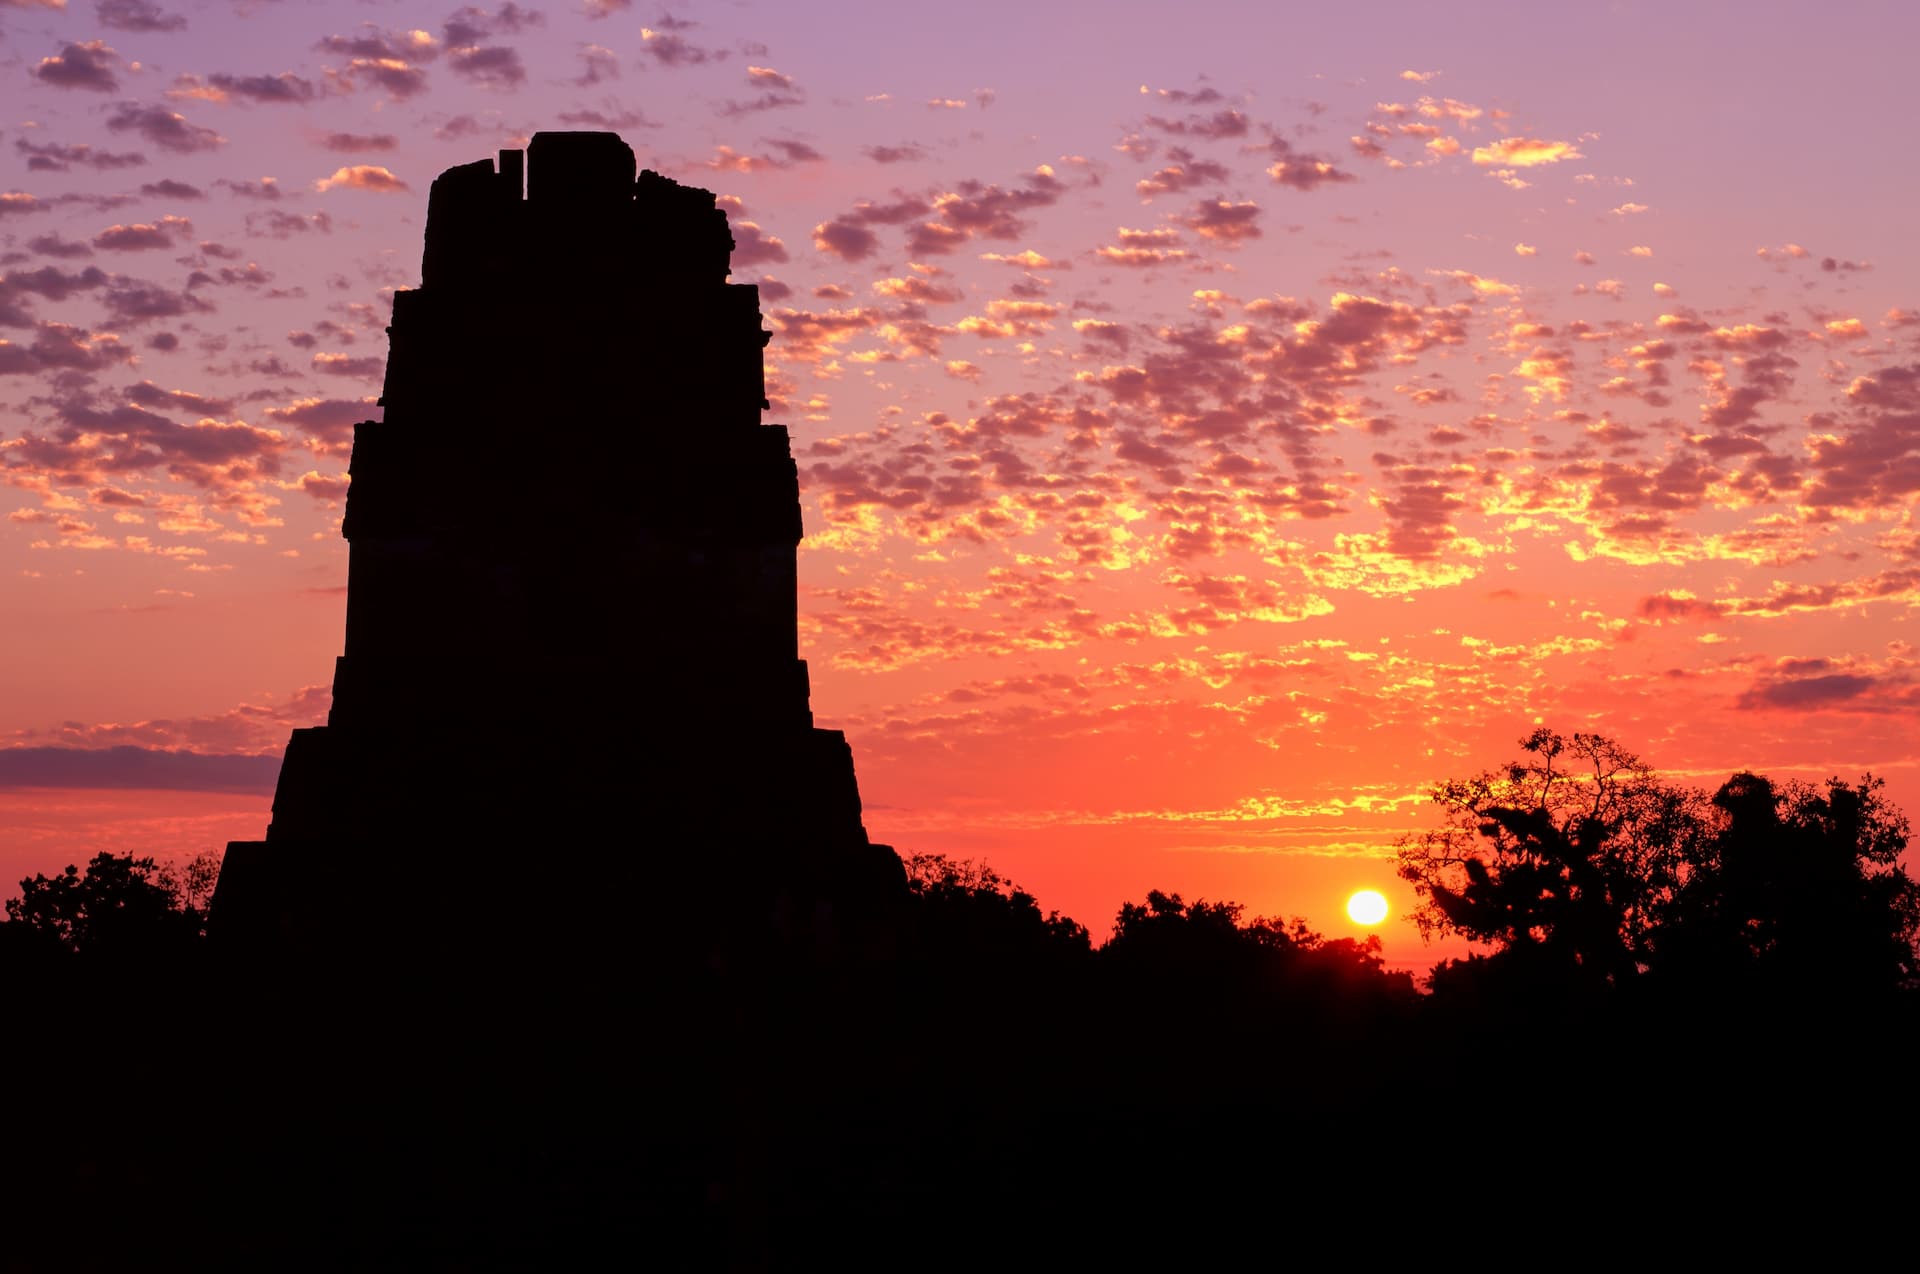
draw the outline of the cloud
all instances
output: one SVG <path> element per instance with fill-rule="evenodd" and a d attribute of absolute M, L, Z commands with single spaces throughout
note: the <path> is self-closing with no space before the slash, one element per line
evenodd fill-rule
<path fill-rule="evenodd" d="M 1636 613 L 1642 618 L 1658 621 L 1672 620 L 1681 621 L 1711 621 L 1722 617 L 1725 609 L 1720 604 L 1701 600 L 1682 590 L 1643 597 L 1636 606 Z"/>
<path fill-rule="evenodd" d="M 26 430 L 10 443 L 12 465 L 59 475 L 62 485 L 109 485 L 127 475 L 161 469 L 175 482 L 198 487 L 221 506 L 234 508 L 255 525 L 272 524 L 268 510 L 275 501 L 252 488 L 256 480 L 277 474 L 291 440 L 279 433 L 244 423 L 207 418 L 185 425 L 122 397 L 75 392 L 67 389 L 52 403 L 55 425 L 50 431 Z M 156 548 L 145 538 L 129 536 L 123 542 L 101 537 L 69 546 L 95 549 L 116 548 L 171 557 L 204 556 L 204 549 Z M 68 333 L 69 349 L 85 358 L 86 332 Z M 219 525 L 199 518 L 192 530 L 217 530 Z"/>
<path fill-rule="evenodd" d="M 185 291 L 177 291 L 141 280 L 123 277 L 114 277 L 104 298 L 110 320 L 121 326 L 135 326 L 158 320 L 212 312 L 213 306 Z"/>
<path fill-rule="evenodd" d="M 1776 584 L 1765 596 L 1733 599 L 1722 604 L 1725 613 L 1734 615 L 1775 618 L 1795 613 L 1843 609 L 1878 602 L 1898 602 L 1910 607 L 1920 602 L 1920 568 L 1900 567 L 1865 576 L 1849 578 L 1828 584 Z"/>
<path fill-rule="evenodd" d="M 1072 262 L 1050 259 L 1028 248 L 1018 253 L 1006 254 L 989 252 L 980 254 L 979 259 L 1029 270 L 1050 269 L 1070 269 Z"/>
<path fill-rule="evenodd" d="M 518 6 L 510 1 L 494 12 L 469 6 L 459 9 L 449 16 L 443 28 L 448 65 L 454 72 L 486 88 L 500 90 L 514 89 L 526 81 L 526 72 L 518 51 L 504 44 L 481 44 L 485 40 L 505 35 L 516 35 L 527 29 L 546 25 L 544 13 Z"/>
<path fill-rule="evenodd" d="M 338 188 L 353 189 L 376 193 L 394 193 L 407 192 L 411 187 L 384 166 L 362 164 L 340 167 L 330 176 L 314 182 L 314 190 L 322 192 Z"/>
<path fill-rule="evenodd" d="M 27 241 L 27 250 L 45 257 L 90 257 L 95 251 L 78 240 L 66 240 L 60 237 L 60 231 L 53 234 L 41 234 Z M 9 284 L 17 284 L 26 274 L 8 274 L 5 281 Z"/>
<path fill-rule="evenodd" d="M 1848 425 L 1840 432 L 1817 431 L 1808 440 L 1814 477 L 1804 498 L 1809 507 L 1871 507 L 1905 500 L 1920 490 L 1920 363 L 1882 368 L 1853 379 L 1845 389 Z M 1750 375 L 1757 359 L 1746 360 Z"/>
<path fill-rule="evenodd" d="M 931 209 L 939 221 L 921 224 L 910 236 L 909 246 L 917 254 L 951 253 L 973 236 L 1009 241 L 1021 237 L 1028 228 L 1027 214 L 1056 204 L 1067 189 L 1050 167 L 1042 165 L 1026 176 L 1020 186 L 1008 188 L 971 179 L 958 183 L 953 190 L 934 196 Z"/>
<path fill-rule="evenodd" d="M 612 50 L 596 44 L 587 43 L 581 46 L 577 52 L 582 64 L 582 73 L 572 81 L 576 86 L 585 87 L 622 77 L 619 56 Z"/>
<path fill-rule="evenodd" d="M 331 233 L 332 223 L 330 216 L 324 211 L 301 215 L 274 208 L 268 208 L 246 213 L 243 223 L 249 235 L 283 240 L 310 232 Z"/>
<path fill-rule="evenodd" d="M 910 254 L 919 257 L 952 254 L 967 242 L 968 236 L 966 232 L 949 225 L 936 222 L 927 222 L 914 227 L 909 232 L 906 246 Z"/>
<path fill-rule="evenodd" d="M 749 84 L 760 91 L 758 96 L 745 101 L 730 99 L 717 108 L 722 116 L 735 117 L 771 110 L 800 106 L 806 101 L 805 93 L 797 86 L 792 77 L 769 67 L 749 65 L 747 79 Z"/>
<path fill-rule="evenodd" d="M 1117 245 L 1103 245 L 1095 250 L 1095 255 L 1108 264 L 1140 268 L 1147 268 L 1190 259 L 1194 255 L 1180 246 L 1180 233 L 1172 228 L 1145 230 L 1122 227 L 1116 231 Z"/>
<path fill-rule="evenodd" d="M 788 168 L 801 163 L 824 162 L 825 156 L 807 143 L 789 140 L 764 140 L 762 144 L 773 153 L 761 155 L 743 154 L 726 145 L 717 145 L 715 156 L 706 161 L 706 166 L 717 170 L 749 173 L 767 170 Z"/>
<path fill-rule="evenodd" d="M 342 75 L 343 81 L 350 87 L 356 85 L 359 77 L 364 77 L 387 91 L 393 98 L 403 100 L 426 91 L 428 79 L 424 70 L 404 62 L 384 59 L 354 59 L 349 62 Z"/>
<path fill-rule="evenodd" d="M 904 196 L 892 204 L 878 204 L 862 200 L 851 211 L 815 226 L 813 237 L 816 248 L 850 262 L 859 262 L 878 251 L 878 236 L 868 227 L 874 225 L 899 225 L 927 214 L 933 207 L 924 200 L 911 196 Z"/>
<path fill-rule="evenodd" d="M 1468 507 L 1466 501 L 1424 471 L 1414 468 L 1401 475 L 1412 480 L 1402 481 L 1391 495 L 1380 496 L 1378 503 L 1388 521 L 1389 527 L 1384 546 L 1388 552 L 1409 561 L 1435 562 L 1458 540 L 1459 534 L 1452 519 Z"/>
<path fill-rule="evenodd" d="M 309 103 L 320 94 L 316 84 L 290 71 L 276 74 L 240 75 L 216 73 L 203 77 L 189 74 L 180 76 L 167 95 L 174 98 L 223 103 L 236 99 L 270 105 L 296 105 Z"/>
<path fill-rule="evenodd" d="M 126 399 L 139 405 L 162 409 L 182 410 L 198 416 L 232 413 L 235 406 L 231 399 L 210 397 L 185 390 L 168 390 L 148 380 L 144 380 L 126 389 Z M 115 499 L 108 502 L 126 503 L 125 499 Z"/>
<path fill-rule="evenodd" d="M 1564 160 L 1584 157 L 1573 143 L 1522 137 L 1508 137 L 1472 151 L 1472 160 L 1476 165 L 1506 167 L 1528 167 L 1556 163 Z"/>
<path fill-rule="evenodd" d="M 1168 151 L 1167 158 L 1170 162 L 1158 171 L 1136 183 L 1136 191 L 1144 201 L 1165 193 L 1178 193 L 1203 186 L 1224 184 L 1230 177 L 1229 170 L 1220 163 L 1195 156 L 1184 148 L 1177 147 Z"/>
<path fill-rule="evenodd" d="M 1780 680 L 1764 680 L 1757 682 L 1739 697 L 1735 706 L 1743 710 L 1776 709 L 1795 711 L 1815 711 L 1851 702 L 1879 686 L 1880 682 L 1874 677 L 1842 673 Z"/>
<path fill-rule="evenodd" d="M 65 172 L 75 165 L 103 171 L 115 170 L 144 165 L 147 157 L 137 152 L 112 152 L 97 150 L 87 143 L 37 143 L 22 137 L 15 140 L 15 151 L 27 157 L 27 171 Z"/>
<path fill-rule="evenodd" d="M 663 19 L 660 28 L 643 27 L 641 31 L 643 52 L 661 66 L 671 68 L 700 65 L 712 60 L 724 60 L 727 56 L 726 51 L 706 49 L 695 45 L 678 34 L 677 30 L 693 24 L 687 23 L 675 23 L 671 25 Z"/>
<path fill-rule="evenodd" d="M 1276 161 L 1266 169 L 1266 175 L 1277 184 L 1301 191 L 1311 191 L 1326 185 L 1353 182 L 1355 177 L 1319 155 L 1296 151 L 1290 141 L 1277 133 L 1269 126 L 1263 126 L 1268 139 L 1264 148 Z"/>
<path fill-rule="evenodd" d="M 420 29 L 389 31 L 370 23 L 363 23 L 354 34 L 346 36 L 330 35 L 322 38 L 315 46 L 317 50 L 359 59 L 406 62 L 429 62 L 439 54 L 440 46 L 431 33 Z"/>
<path fill-rule="evenodd" d="M 453 71 L 486 88 L 500 90 L 515 88 L 525 81 L 526 73 L 518 52 L 508 45 L 470 47 L 451 47 L 448 51 L 448 65 Z"/>
<path fill-rule="evenodd" d="M 155 223 L 116 224 L 99 233 L 91 241 L 93 248 L 106 251 L 131 251 L 168 249 L 174 246 L 173 234 L 191 235 L 192 225 L 186 218 L 173 216 L 159 218 Z"/>
<path fill-rule="evenodd" d="M 1218 140 L 1242 137 L 1248 135 L 1250 122 L 1244 114 L 1229 107 L 1209 115 L 1190 115 L 1178 120 L 1152 115 L 1145 116 L 1145 125 L 1172 135 L 1189 136 L 1204 140 Z"/>
<path fill-rule="evenodd" d="M 103 41 L 96 39 L 83 43 L 66 45 L 60 53 L 42 58 L 32 73 L 35 78 L 54 87 L 109 93 L 117 89 L 118 81 L 113 69 L 119 61 L 119 55 Z"/>
<path fill-rule="evenodd" d="M 1262 233 L 1257 223 L 1261 209 L 1252 201 L 1232 202 L 1222 199 L 1199 202 L 1181 219 L 1182 223 L 1204 238 L 1221 244 L 1235 245 L 1246 240 L 1261 237 Z"/>
<path fill-rule="evenodd" d="M 920 146 L 913 144 L 904 144 L 896 146 L 878 145 L 862 147 L 860 152 L 875 162 L 884 165 L 908 162 L 914 162 L 927 158 L 927 152 Z"/>
<path fill-rule="evenodd" d="M 226 144 L 226 139 L 212 129 L 193 124 L 180 114 L 161 106 L 123 102 L 118 104 L 106 121 L 106 127 L 113 132 L 135 132 L 152 144 L 166 150 L 181 154 L 207 152 Z"/>
<path fill-rule="evenodd" d="M 371 151 L 390 151 L 397 148 L 398 138 L 391 134 L 359 134 L 347 132 L 334 132 L 323 137 L 319 143 L 323 149 L 339 153 L 357 153 Z"/>
<path fill-rule="evenodd" d="M 319 352 L 312 355 L 311 364 L 314 371 L 324 374 L 330 374 L 377 380 L 383 377 L 386 361 L 383 355 L 352 356 L 336 352 Z"/>
<path fill-rule="evenodd" d="M 348 59 L 343 66 L 330 73 L 343 88 L 355 88 L 362 79 L 372 82 L 397 99 L 407 99 L 426 90 L 428 79 L 422 64 L 436 59 L 442 50 L 439 42 L 426 30 L 388 31 L 370 23 L 361 25 L 353 35 L 329 35 L 317 43 L 316 49 Z"/>
<path fill-rule="evenodd" d="M 654 127 L 641 112 L 630 107 L 620 107 L 607 111 L 588 109 L 580 109 L 560 112 L 556 117 L 559 122 L 577 127 L 585 126 L 612 131 L 622 131 L 637 127 Z M 606 99 L 609 106 L 613 105 L 610 99 Z"/>
<path fill-rule="evenodd" d="M 786 263 L 790 258 L 785 245 L 779 238 L 766 233 L 753 221 L 740 220 L 730 223 L 735 242 L 731 258 L 732 267 L 741 269 L 770 264 Z"/>
<path fill-rule="evenodd" d="M 324 474 L 310 469 L 297 480 L 296 485 L 309 496 L 324 503 L 332 504 L 346 499 L 350 486 L 350 478 L 346 473 Z"/>
<path fill-rule="evenodd" d="M 822 162 L 827 158 L 814 147 L 804 142 L 791 140 L 771 139 L 763 143 L 779 155 L 781 162 L 788 165 L 802 163 Z"/>
<path fill-rule="evenodd" d="M 0 788 L 113 789 L 175 790 L 269 794 L 274 790 L 281 764 L 278 756 L 218 755 L 125 746 L 107 748 L 25 747 L 0 748 Z"/>
<path fill-rule="evenodd" d="M 82 328 L 50 320 L 42 320 L 35 325 L 35 337 L 29 345 L 0 340 L 0 374 L 26 374 L 45 371 L 97 372 L 131 361 L 134 354 L 112 333 L 94 333 Z"/>
<path fill-rule="evenodd" d="M 96 18 L 105 28 L 148 34 L 177 32 L 186 29 L 188 22 L 184 16 L 165 12 L 149 0 L 98 0 L 95 6 Z"/>
<path fill-rule="evenodd" d="M 1144 96 L 1151 95 L 1176 104 L 1197 105 L 1207 105 L 1225 100 L 1224 95 L 1217 89 L 1207 86 L 1195 90 L 1173 89 L 1151 89 L 1145 84 L 1139 86 L 1139 93 Z"/>
<path fill-rule="evenodd" d="M 10 273 L 5 278 L 5 286 L 10 289 L 36 294 L 58 303 L 77 293 L 105 285 L 110 277 L 97 266 L 90 266 L 80 271 L 70 273 L 55 266 L 46 266 L 36 270 Z"/>
<path fill-rule="evenodd" d="M 376 398 L 343 399 L 310 397 L 297 400 L 285 407 L 268 407 L 265 413 L 268 418 L 295 426 L 329 443 L 338 444 L 350 441 L 353 427 L 360 422 L 379 419 L 381 412 Z"/>
<path fill-rule="evenodd" d="M 921 305 L 949 304 L 961 300 L 965 294 L 957 288 L 943 285 L 931 279 L 916 274 L 903 277 L 894 277 L 877 280 L 872 286 L 875 293 L 888 299 L 911 302 Z M 1047 306 L 1049 315 L 1058 307 Z M 996 301 L 989 304 L 1012 304 L 1008 302 Z"/>
<path fill-rule="evenodd" d="M 879 242 L 877 235 L 857 219 L 850 217 L 838 217 L 815 226 L 812 239 L 817 249 L 852 263 L 860 262 L 871 256 L 878 250 Z"/>
<path fill-rule="evenodd" d="M 56 266 L 44 266 L 36 270 L 11 272 L 0 280 L 0 306 L 17 294 L 39 296 L 56 303 L 62 303 L 71 297 L 107 285 L 110 277 L 98 267 L 90 266 L 80 271 L 68 272 Z M 29 326 L 30 322 L 22 311 L 16 326 Z M 62 252 L 53 255 L 70 256 L 75 254 Z M 91 255 L 90 251 L 81 255 Z"/>
<path fill-rule="evenodd" d="M 532 28 L 546 26 L 545 13 L 520 6 L 509 0 L 494 12 L 470 6 L 455 10 L 446 20 L 442 30 L 448 47 L 475 45 L 484 39 L 500 35 L 516 34 Z"/>
<path fill-rule="evenodd" d="M 156 182 L 143 184 L 140 188 L 141 193 L 151 198 L 186 200 L 198 200 L 206 198 L 205 193 L 192 185 L 169 178 L 164 178 Z"/>
<path fill-rule="evenodd" d="M 1276 162 L 1266 169 L 1266 175 L 1276 183 L 1297 190 L 1314 190 L 1324 185 L 1350 182 L 1356 180 L 1353 175 L 1339 169 L 1330 161 L 1313 156 L 1302 155 Z"/>
<path fill-rule="evenodd" d="M 821 311 L 804 311 L 782 306 L 770 312 L 767 319 L 780 334 L 773 347 L 776 357 L 784 363 L 822 363 L 856 337 L 879 329 L 886 318 L 880 310 L 866 307 L 834 308 Z"/>

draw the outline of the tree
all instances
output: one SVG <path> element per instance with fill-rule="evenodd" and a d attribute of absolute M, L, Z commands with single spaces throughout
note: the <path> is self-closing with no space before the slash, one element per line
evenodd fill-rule
<path fill-rule="evenodd" d="M 1397 868 L 1423 901 L 1414 917 L 1424 937 L 1448 932 L 1516 954 L 1514 959 L 1599 984 L 1617 983 L 1636 974 L 1647 957 L 1651 934 L 1700 857 L 1701 842 L 1711 833 L 1700 793 L 1660 783 L 1646 764 L 1609 738 L 1585 732 L 1566 737 L 1543 727 L 1519 742 L 1528 757 L 1476 778 L 1441 783 L 1431 797 L 1445 809 L 1443 826 L 1400 842 Z"/>
<path fill-rule="evenodd" d="M 1908 819 L 1884 800 L 1884 781 L 1868 775 L 1855 785 L 1833 777 L 1822 788 L 1798 782 L 1780 784 L 1743 771 L 1729 779 L 1711 800 L 1721 820 L 1685 887 L 1675 899 L 1654 951 L 1657 969 L 1694 980 L 1738 974 L 1777 988 L 1789 985 L 1826 994 L 1858 993 L 1911 984 L 1920 978 L 1920 888 L 1897 862 L 1910 836 Z"/>
<path fill-rule="evenodd" d="M 1002 959 L 1046 960 L 1083 958 L 1091 949 L 1087 929 L 1058 911 L 1042 912 L 1034 896 L 1005 879 L 984 862 L 918 853 L 907 856 L 904 866 L 920 929 L 941 943 L 967 949 L 975 959 L 997 950 Z"/>
<path fill-rule="evenodd" d="M 1840 991 L 1908 983 L 1919 971 L 1920 891 L 1896 861 L 1907 842 L 1907 820 L 1883 800 L 1881 780 L 1778 785 L 1753 773 L 1737 773 L 1710 799 L 1698 789 L 1663 782 L 1638 758 L 1605 736 L 1538 729 L 1519 742 L 1527 756 L 1498 771 L 1437 785 L 1432 798 L 1445 809 L 1441 827 L 1402 840 L 1397 867 L 1423 900 L 1415 917 L 1423 934 L 1450 933 L 1494 947 L 1495 961 L 1473 960 L 1436 973 L 1435 988 L 1482 984 L 1556 990 L 1617 988 L 1650 972 L 1668 981 L 1790 978 Z"/>
<path fill-rule="evenodd" d="M 90 861 L 84 873 L 71 864 L 54 877 L 38 874 L 21 882 L 21 896 L 4 903 L 13 942 L 77 955 L 131 958 L 182 950 L 204 933 L 205 908 L 219 864 L 216 855 L 203 855 L 182 869 L 157 864 L 155 859 L 99 853 Z"/>
<path fill-rule="evenodd" d="M 1112 936 L 1100 953 L 1102 964 L 1114 971 L 1130 994 L 1169 1003 L 1227 1005 L 1251 1015 L 1278 1008 L 1298 1012 L 1312 1003 L 1318 1012 L 1338 1009 L 1364 1012 L 1413 995 L 1410 978 L 1383 969 L 1380 938 L 1327 940 L 1300 919 L 1243 918 L 1244 906 L 1231 902 L 1185 901 L 1180 895 L 1150 890 L 1144 903 L 1123 903 Z"/>

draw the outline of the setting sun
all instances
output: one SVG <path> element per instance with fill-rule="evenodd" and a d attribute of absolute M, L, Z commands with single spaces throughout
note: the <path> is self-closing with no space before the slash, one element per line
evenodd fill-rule
<path fill-rule="evenodd" d="M 1347 914 L 1354 923 L 1364 926 L 1377 925 L 1385 919 L 1389 910 L 1387 899 L 1376 890 L 1362 890 L 1351 895 L 1346 904 Z"/>

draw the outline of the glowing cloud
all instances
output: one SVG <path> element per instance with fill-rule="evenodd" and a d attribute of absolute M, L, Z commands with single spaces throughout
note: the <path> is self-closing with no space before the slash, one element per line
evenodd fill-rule
<path fill-rule="evenodd" d="M 331 176 L 314 182 L 314 190 L 322 192 L 338 188 L 353 189 L 376 193 L 402 193 L 410 189 L 406 183 L 385 167 L 376 165 L 353 165 L 338 168 Z"/>
<path fill-rule="evenodd" d="M 1522 137 L 1502 138 L 1488 146 L 1476 147 L 1472 152 L 1472 160 L 1476 165 L 1502 167 L 1529 167 L 1551 164 L 1583 156 L 1573 143 Z"/>

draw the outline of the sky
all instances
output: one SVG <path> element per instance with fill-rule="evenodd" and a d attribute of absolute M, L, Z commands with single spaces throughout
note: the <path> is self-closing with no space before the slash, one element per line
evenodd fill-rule
<path fill-rule="evenodd" d="M 1502 765 L 1536 725 L 1609 734 L 1672 779 L 1711 788 L 1740 768 L 1786 778 L 1883 776 L 1897 805 L 1920 811 L 1914 612 L 1920 601 L 1920 296 L 1910 224 L 1918 185 L 1898 117 L 1920 11 L 1896 4 L 1323 5 L 1061 3 L 448 6 L 195 0 L 0 1 L 0 881 L 114 850 L 175 858 L 262 835 L 288 730 L 324 721 L 348 578 L 341 529 L 353 422 L 376 417 L 392 292 L 416 284 L 426 196 L 435 174 L 554 128 L 619 130 L 648 167 L 719 193 L 734 225 L 734 279 L 761 285 L 772 421 L 791 427 L 804 498 L 800 636 L 820 724 L 847 732 L 875 840 L 985 861 L 1102 936 L 1121 902 L 1158 887 L 1356 935 L 1341 906 L 1354 888 L 1380 888 L 1399 914 L 1380 929 L 1390 963 L 1422 969 L 1449 949 L 1421 946 L 1390 860 L 1395 839 L 1437 823 L 1432 785 Z M 528 503 L 644 499 L 646 448 L 619 438 L 573 488 Z M 513 448 L 571 445 L 569 423 L 531 420 Z"/>

